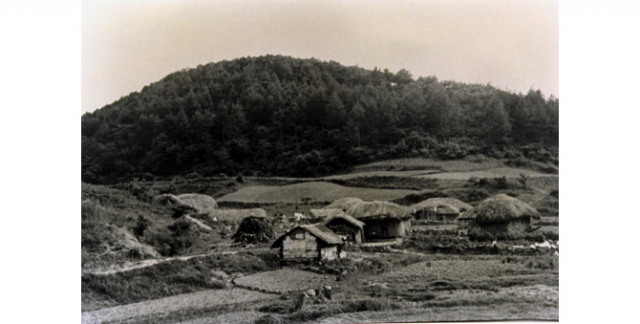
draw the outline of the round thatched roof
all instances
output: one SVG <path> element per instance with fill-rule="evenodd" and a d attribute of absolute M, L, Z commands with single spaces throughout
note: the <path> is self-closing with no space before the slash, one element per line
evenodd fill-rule
<path fill-rule="evenodd" d="M 358 198 L 346 197 L 348 198 L 343 198 L 335 200 L 334 202 L 323 208 L 326 209 L 340 209 L 345 211 L 355 205 L 363 202 L 363 200 Z"/>
<path fill-rule="evenodd" d="M 462 212 L 470 210 L 474 207 L 466 203 L 454 198 L 431 198 L 411 206 L 410 205 L 410 209 L 414 209 L 417 211 L 427 209 L 432 209 L 439 206 L 451 206 L 458 210 Z"/>
<path fill-rule="evenodd" d="M 503 194 L 499 194 L 483 201 L 474 208 L 462 214 L 458 219 L 474 219 L 476 223 L 480 224 L 501 223 L 505 223 L 519 218 L 528 217 L 539 219 L 540 215 L 536 210 L 529 205 L 515 198 Z"/>
<path fill-rule="evenodd" d="M 383 201 L 374 201 L 370 202 L 362 202 L 354 205 L 347 210 L 346 213 L 357 219 L 364 218 L 379 216 L 389 217 L 396 218 L 402 218 L 408 214 L 408 210 L 404 207 L 394 203 Z"/>

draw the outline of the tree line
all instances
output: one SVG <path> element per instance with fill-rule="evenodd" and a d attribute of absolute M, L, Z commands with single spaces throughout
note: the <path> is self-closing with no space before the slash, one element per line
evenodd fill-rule
<path fill-rule="evenodd" d="M 540 91 L 531 90 L 526 94 L 510 92 L 486 85 L 441 81 L 434 77 L 414 78 L 408 71 L 368 70 L 355 66 L 346 66 L 333 62 L 270 55 L 258 57 L 248 57 L 208 64 L 170 74 L 161 80 L 82 117 L 82 178 L 84 182 L 106 183 L 137 178 L 159 178 L 191 174 L 206 176 L 220 174 L 314 176 L 340 171 L 353 165 L 382 159 L 416 156 L 452 159 L 475 153 L 517 152 L 523 147 L 535 145 L 557 153 L 559 100 L 552 96 L 546 99 Z"/>

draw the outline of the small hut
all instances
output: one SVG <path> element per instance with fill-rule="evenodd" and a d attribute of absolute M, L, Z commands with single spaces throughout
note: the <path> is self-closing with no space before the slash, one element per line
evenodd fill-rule
<path fill-rule="evenodd" d="M 411 216 L 405 208 L 399 205 L 390 202 L 382 201 L 375 201 L 371 202 L 364 202 L 354 205 L 345 212 L 360 221 L 365 223 L 364 228 L 364 236 L 367 241 L 377 240 L 394 239 L 405 237 L 410 232 L 411 222 Z"/>
<path fill-rule="evenodd" d="M 329 205 L 325 207 L 323 208 L 325 209 L 339 209 L 343 211 L 345 211 L 357 204 L 364 202 L 362 199 L 356 198 L 349 197 L 345 198 L 337 199 Z"/>
<path fill-rule="evenodd" d="M 481 202 L 474 208 L 463 213 L 458 219 L 459 227 L 469 229 L 476 228 L 492 234 L 525 232 L 530 229 L 532 219 L 540 219 L 540 214 L 533 208 L 529 205 L 515 198 L 503 194 L 499 194 Z"/>
<path fill-rule="evenodd" d="M 340 213 L 337 213 L 326 218 L 323 223 L 326 227 L 333 231 L 345 241 L 354 243 L 358 244 L 364 242 L 364 228 L 365 223 L 358 220 L 340 211 Z"/>
<path fill-rule="evenodd" d="M 408 207 L 413 210 L 416 219 L 423 219 L 435 221 L 453 222 L 461 213 L 472 209 L 472 206 L 454 198 L 431 198 Z"/>
<path fill-rule="evenodd" d="M 346 252 L 343 251 L 343 242 L 341 238 L 332 231 L 323 225 L 316 224 L 314 225 L 305 225 L 297 226 L 280 237 L 272 244 L 271 248 L 280 248 L 280 257 L 282 261 L 300 261 L 323 260 L 329 260 L 346 257 Z"/>

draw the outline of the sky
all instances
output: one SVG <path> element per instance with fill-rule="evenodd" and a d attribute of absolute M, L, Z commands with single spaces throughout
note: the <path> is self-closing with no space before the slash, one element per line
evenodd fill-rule
<path fill-rule="evenodd" d="M 530 89 L 541 90 L 544 95 L 559 97 L 559 0 L 532 0 L 524 1 L 502 0 L 344 1 L 273 0 L 269 1 L 220 1 L 118 0 L 81 0 L 81 105 L 82 113 L 100 108 L 173 72 L 203 64 L 242 57 L 270 54 L 335 61 L 348 66 L 356 65 L 368 69 L 376 67 L 394 72 L 404 68 L 416 77 L 434 76 L 441 80 L 488 84 L 507 90 L 526 93 Z"/>

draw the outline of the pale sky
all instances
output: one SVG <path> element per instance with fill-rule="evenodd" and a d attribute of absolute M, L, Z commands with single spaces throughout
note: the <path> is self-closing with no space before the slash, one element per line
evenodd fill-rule
<path fill-rule="evenodd" d="M 545 96 L 553 95 L 559 98 L 559 17 L 558 0 L 519 0 L 337 1 L 275 0 L 267 1 L 82 0 L 82 113 L 95 110 L 164 77 L 169 73 L 203 64 L 242 57 L 268 54 L 336 61 L 347 66 L 356 65 L 368 69 L 376 67 L 396 72 L 404 67 L 415 77 L 435 76 L 440 80 L 452 80 L 469 83 L 489 83 L 502 89 L 525 93 L 531 88 L 541 90 Z"/>

